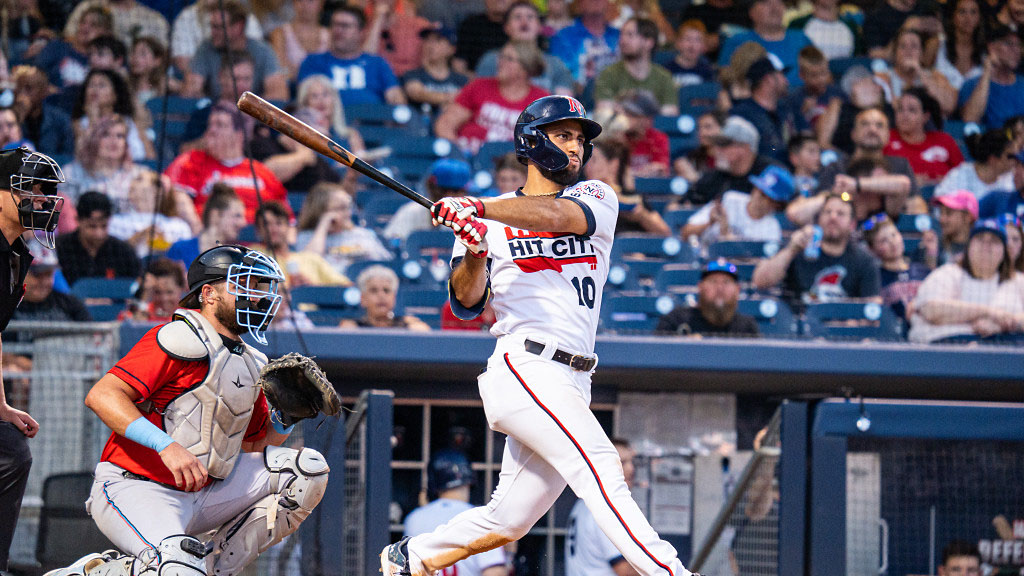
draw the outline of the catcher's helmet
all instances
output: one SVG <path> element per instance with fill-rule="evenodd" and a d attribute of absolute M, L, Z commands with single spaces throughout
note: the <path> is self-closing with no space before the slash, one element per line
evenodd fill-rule
<path fill-rule="evenodd" d="M 524 164 L 532 161 L 540 167 L 553 172 L 564 170 L 569 164 L 569 158 L 565 153 L 549 140 L 542 128 L 563 120 L 579 120 L 585 139 L 581 161 L 585 166 L 592 152 L 592 142 L 602 131 L 600 124 L 586 117 L 586 111 L 580 102 L 571 96 L 555 95 L 540 98 L 526 107 L 517 120 L 514 130 L 514 142 L 516 154 L 519 161 Z"/>
<path fill-rule="evenodd" d="M 451 449 L 438 451 L 431 460 L 428 471 L 428 492 L 431 498 L 437 497 L 441 492 L 467 485 L 472 484 L 473 480 L 472 472 L 468 458 L 464 452 Z"/>
<path fill-rule="evenodd" d="M 54 237 L 64 200 L 57 192 L 57 185 L 65 182 L 65 178 L 60 167 L 52 158 L 24 147 L 0 151 L 0 188 L 9 188 L 17 207 L 20 222 L 27 230 L 33 230 L 37 241 L 50 249 L 54 249 Z"/>
<path fill-rule="evenodd" d="M 257 251 L 233 244 L 213 247 L 199 255 L 189 266 L 187 277 L 189 291 L 179 302 L 180 307 L 199 308 L 201 303 L 199 298 L 203 285 L 226 280 L 228 293 L 236 297 L 235 305 L 237 322 L 259 343 L 266 345 L 267 341 L 264 334 L 280 307 L 282 296 L 279 292 L 280 285 L 284 280 L 283 272 L 273 259 Z"/>

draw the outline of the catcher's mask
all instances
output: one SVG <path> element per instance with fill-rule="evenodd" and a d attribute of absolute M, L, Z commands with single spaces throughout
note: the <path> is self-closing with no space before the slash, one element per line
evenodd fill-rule
<path fill-rule="evenodd" d="M 57 192 L 57 186 L 66 181 L 60 167 L 52 158 L 24 147 L 0 151 L 0 186 L 7 184 L 17 209 L 20 223 L 27 229 L 32 231 L 37 242 L 52 250 L 55 245 L 55 233 L 64 200 Z"/>
<path fill-rule="evenodd" d="M 284 275 L 277 263 L 271 258 L 257 251 L 234 245 L 225 245 L 212 248 L 202 253 L 193 261 L 188 270 L 189 291 L 179 304 L 187 308 L 200 308 L 201 303 L 199 299 L 203 285 L 226 280 L 228 293 L 236 297 L 235 309 L 237 322 L 258 342 L 264 346 L 268 343 L 265 333 L 278 311 L 282 301 L 282 296 L 279 291 Z"/>

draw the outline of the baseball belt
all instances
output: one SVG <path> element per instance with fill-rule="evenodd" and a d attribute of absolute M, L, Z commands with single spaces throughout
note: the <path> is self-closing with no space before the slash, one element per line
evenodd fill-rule
<path fill-rule="evenodd" d="M 578 371 L 589 372 L 595 367 L 597 360 L 594 356 L 573 354 L 557 348 L 550 359 L 568 366 Z M 538 355 L 542 355 L 546 345 L 527 338 L 524 343 L 524 347 L 527 352 Z"/>

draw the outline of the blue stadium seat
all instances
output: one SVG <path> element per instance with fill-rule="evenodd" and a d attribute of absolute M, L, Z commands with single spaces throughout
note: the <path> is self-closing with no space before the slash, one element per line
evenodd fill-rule
<path fill-rule="evenodd" d="M 495 159 L 506 154 L 514 151 L 513 142 L 485 142 L 472 159 L 472 166 L 475 171 L 484 171 L 493 172 Z"/>
<path fill-rule="evenodd" d="M 425 124 L 427 121 L 423 115 L 412 107 L 405 105 L 390 105 L 375 103 L 365 104 L 348 104 L 344 106 L 345 117 L 347 121 L 358 126 L 361 131 L 364 126 L 375 125 L 384 125 L 413 127 Z"/>
<path fill-rule="evenodd" d="M 835 340 L 855 340 L 868 339 L 890 341 L 903 339 L 901 322 L 889 306 L 872 302 L 854 301 L 831 302 L 813 303 L 808 305 L 804 315 L 804 335 Z"/>
<path fill-rule="evenodd" d="M 602 304 L 602 321 L 605 330 L 622 333 L 634 333 L 639 332 L 652 333 L 660 317 L 669 312 L 676 306 L 676 300 L 669 295 L 638 294 L 624 293 L 605 297 Z"/>
<path fill-rule="evenodd" d="M 935 185 L 928 185 L 924 186 L 920 186 L 919 191 L 921 196 L 926 202 L 930 202 L 934 195 Z"/>
<path fill-rule="evenodd" d="M 209 99 L 197 99 L 169 96 L 165 98 L 150 98 L 145 105 L 149 112 L 152 120 L 153 140 L 155 146 L 161 146 L 161 134 L 165 135 L 165 151 L 170 153 L 171 159 L 175 156 L 184 136 L 189 120 L 195 111 L 209 104 Z"/>
<path fill-rule="evenodd" d="M 640 233 L 625 233 L 616 235 L 610 260 L 609 285 L 625 290 L 635 290 L 652 287 L 658 273 L 663 266 L 670 263 L 695 263 L 697 258 L 691 246 L 674 236 L 664 237 Z"/>
<path fill-rule="evenodd" d="M 408 236 L 403 247 L 403 253 L 406 258 L 423 258 L 429 260 L 439 258 L 448 261 L 451 256 L 455 240 L 453 232 L 447 228 L 435 228 L 437 229 L 415 231 Z"/>
<path fill-rule="evenodd" d="M 917 234 L 922 233 L 928 230 L 933 230 L 937 229 L 936 222 L 927 214 L 912 215 L 908 214 L 901 214 L 896 223 L 897 227 L 901 233 L 908 233 Z"/>
<path fill-rule="evenodd" d="M 780 249 L 780 242 L 767 241 L 733 240 L 717 241 L 708 247 L 708 260 L 723 258 L 732 260 L 743 259 L 741 260 L 760 259 L 773 256 Z"/>
<path fill-rule="evenodd" d="M 127 300 L 133 297 L 138 284 L 135 278 L 119 278 L 111 279 L 95 277 L 87 277 L 77 280 L 71 288 L 71 294 L 84 301 L 88 299 L 108 299 L 123 304 Z"/>
<path fill-rule="evenodd" d="M 844 74 L 852 67 L 858 65 L 865 67 L 869 72 L 872 68 L 872 59 L 869 57 L 848 57 L 846 58 L 834 58 L 829 61 L 829 67 L 834 79 L 834 83 L 838 85 Z"/>
<path fill-rule="evenodd" d="M 388 190 L 387 193 L 376 194 L 368 200 L 362 210 L 363 217 L 367 226 L 375 230 L 382 230 L 388 223 L 396 211 L 402 206 L 411 201 L 392 191 Z"/>
<path fill-rule="evenodd" d="M 663 218 L 675 234 L 678 233 L 692 215 L 698 211 L 698 208 L 682 208 L 680 209 L 670 210 L 663 212 Z"/>
<path fill-rule="evenodd" d="M 700 267 L 689 264 L 666 264 L 656 273 L 654 286 L 657 291 L 662 292 L 680 293 L 681 292 L 692 292 L 694 288 L 700 280 L 702 271 Z"/>
<path fill-rule="evenodd" d="M 119 313 L 125 309 L 125 304 L 123 303 L 105 304 L 99 304 L 87 305 L 87 309 L 93 321 L 100 322 L 112 321 L 116 320 Z"/>
<path fill-rule="evenodd" d="M 757 320 L 762 335 L 795 336 L 799 333 L 799 325 L 790 307 L 782 300 L 771 298 L 752 298 L 738 300 L 738 312 L 752 316 Z"/>
<path fill-rule="evenodd" d="M 345 318 L 357 318 L 363 314 L 360 306 L 358 289 L 333 286 L 301 286 L 291 289 L 290 293 L 291 305 L 303 311 L 316 326 L 337 326 L 340 321 Z"/>
<path fill-rule="evenodd" d="M 306 197 L 306 192 L 288 192 L 287 199 L 289 205 L 295 215 L 299 214 Z"/>
<path fill-rule="evenodd" d="M 713 107 L 717 105 L 718 96 L 722 88 L 720 83 L 716 82 L 708 82 L 699 84 L 681 87 L 679 91 L 679 108 L 682 110 L 697 107 Z"/>
<path fill-rule="evenodd" d="M 663 195 L 671 195 L 680 196 L 685 195 L 689 188 L 689 182 L 681 177 L 672 177 L 658 178 L 635 178 L 634 183 L 634 191 L 639 194 L 648 195 L 654 194 Z"/>
<path fill-rule="evenodd" d="M 257 235 L 255 226 L 250 224 L 243 227 L 239 232 L 237 242 L 243 244 L 251 244 L 259 241 Z"/>
<path fill-rule="evenodd" d="M 401 288 L 397 294 L 396 315 L 412 315 L 424 321 L 434 329 L 440 329 L 441 317 L 441 312 L 448 299 L 448 292 L 445 288 L 425 289 L 417 289 Z"/>

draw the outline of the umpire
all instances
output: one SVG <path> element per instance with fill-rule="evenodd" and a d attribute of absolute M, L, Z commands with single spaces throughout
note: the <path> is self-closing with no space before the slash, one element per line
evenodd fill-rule
<path fill-rule="evenodd" d="M 57 185 L 65 181 L 61 168 L 50 158 L 25 148 L 0 151 L 0 269 L 9 272 L 0 274 L 0 335 L 5 330 L 25 291 L 24 282 L 32 257 L 22 234 L 31 229 L 39 242 L 51 250 L 63 199 L 57 195 Z M 26 438 L 32 438 L 38 433 L 39 425 L 30 415 L 9 405 L 6 400 L 5 387 L 0 385 L 0 574 L 8 569 L 9 552 L 31 465 L 31 455 Z M 0 364 L 0 381 L 2 381 L 2 364 Z"/>

